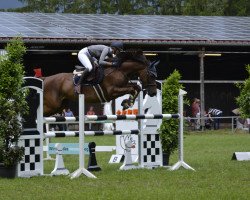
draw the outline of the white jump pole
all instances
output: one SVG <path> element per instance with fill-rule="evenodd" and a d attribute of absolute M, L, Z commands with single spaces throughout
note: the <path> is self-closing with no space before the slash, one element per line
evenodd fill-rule
<path fill-rule="evenodd" d="M 96 178 L 96 176 L 95 176 L 84 167 L 84 131 L 85 119 L 84 104 L 85 104 L 84 100 L 84 96 L 85 95 L 81 94 L 79 96 L 79 169 L 78 169 L 74 172 L 71 175 L 71 179 L 79 177 L 82 174 L 86 175 L 88 177 L 92 178 Z"/>
<path fill-rule="evenodd" d="M 179 137 L 178 135 L 179 141 L 179 161 L 171 167 L 170 168 L 169 170 L 176 170 L 180 168 L 181 166 L 185 168 L 186 169 L 194 170 L 195 171 L 193 168 L 184 162 L 183 144 L 183 126 L 184 122 L 183 111 L 183 96 L 188 93 L 187 92 L 183 90 L 180 89 L 179 91 L 178 100 L 179 116 L 180 114 L 179 125 Z"/>

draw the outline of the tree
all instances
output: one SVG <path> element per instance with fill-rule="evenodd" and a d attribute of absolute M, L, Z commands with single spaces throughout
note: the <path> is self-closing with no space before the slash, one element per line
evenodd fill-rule
<path fill-rule="evenodd" d="M 228 3 L 225 8 L 225 15 L 228 16 L 249 16 L 250 14 L 250 1 L 248 0 L 228 0 Z"/>
<path fill-rule="evenodd" d="M 244 82 L 243 84 L 237 84 L 237 86 L 240 90 L 240 94 L 236 99 L 237 104 L 239 105 L 240 113 L 243 118 L 250 118 L 250 65 L 248 65 L 247 64 L 246 69 L 248 73 L 248 77 Z"/>
<path fill-rule="evenodd" d="M 182 4 L 183 0 L 160 0 L 159 3 L 159 13 L 163 15 L 181 15 L 182 13 Z"/>
<path fill-rule="evenodd" d="M 18 8 L 17 10 L 23 12 L 21 11 L 28 12 L 42 12 L 51 13 L 60 12 L 64 12 L 75 2 L 71 0 L 19 0 L 19 1 L 24 3 L 28 6 L 22 8 Z"/>
<path fill-rule="evenodd" d="M 250 16 L 250 0 L 145 0 L 78 0 L 18 0 L 27 4 L 25 8 L 10 9 L 7 11 L 28 12 L 48 12 L 52 13 L 56 12 L 69 13 L 82 13 L 89 14 L 87 13 L 116 14 L 149 14 L 172 15 L 192 15 L 215 16 Z"/>
<path fill-rule="evenodd" d="M 186 0 L 184 5 L 183 12 L 184 15 L 191 15 L 208 16 L 219 16 L 224 15 L 224 10 L 228 0 L 190 0 Z"/>

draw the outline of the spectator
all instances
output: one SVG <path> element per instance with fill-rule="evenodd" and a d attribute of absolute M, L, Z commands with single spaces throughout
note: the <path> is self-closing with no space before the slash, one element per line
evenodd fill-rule
<path fill-rule="evenodd" d="M 95 115 L 94 107 L 92 106 L 90 106 L 88 112 L 87 110 L 87 115 Z M 92 128 L 92 123 L 89 123 L 89 130 L 93 129 Z"/>
<path fill-rule="evenodd" d="M 95 115 L 94 108 L 93 106 L 90 106 L 88 112 L 87 110 L 87 115 Z"/>
<path fill-rule="evenodd" d="M 195 125 L 195 127 L 198 131 L 200 128 L 200 100 L 196 98 L 195 97 L 191 106 L 192 112 L 192 117 L 199 118 L 195 120 L 194 119 Z"/>
<path fill-rule="evenodd" d="M 63 131 L 64 129 L 63 124 L 51 124 L 51 130 L 56 130 Z M 57 114 L 52 115 L 52 117 L 58 117 L 63 116 L 59 113 L 55 113 Z"/>
<path fill-rule="evenodd" d="M 69 109 L 71 108 L 67 108 L 65 112 L 64 111 L 65 117 L 74 117 L 74 116 L 73 112 Z"/>
<path fill-rule="evenodd" d="M 65 117 L 74 117 L 74 115 L 72 111 L 71 112 L 70 108 L 66 108 L 68 109 L 63 109 L 63 111 L 62 115 Z M 64 130 L 69 131 L 69 124 L 67 123 L 68 124 L 64 124 Z"/>
<path fill-rule="evenodd" d="M 237 125 L 240 123 L 241 123 L 240 120 L 241 119 L 240 116 L 239 108 L 236 108 L 231 111 L 231 115 L 234 117 L 233 120 L 233 126 L 235 129 L 239 127 Z"/>
<path fill-rule="evenodd" d="M 200 114 L 200 100 L 196 98 L 195 97 L 191 106 L 192 112 L 192 117 L 196 117 L 199 112 Z"/>
<path fill-rule="evenodd" d="M 204 114 L 205 120 L 205 128 L 210 130 L 212 126 L 214 120 L 211 118 L 211 114 L 206 112 L 205 110 L 205 116 Z"/>
<path fill-rule="evenodd" d="M 216 130 L 220 128 L 220 118 L 215 118 L 217 117 L 221 117 L 222 115 L 222 111 L 218 109 L 213 108 L 209 108 L 208 113 L 209 115 L 210 113 L 211 117 L 215 117 L 214 120 L 214 130 Z"/>

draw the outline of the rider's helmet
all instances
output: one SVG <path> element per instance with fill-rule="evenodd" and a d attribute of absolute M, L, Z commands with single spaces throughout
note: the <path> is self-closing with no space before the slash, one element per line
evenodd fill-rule
<path fill-rule="evenodd" d="M 110 46 L 112 47 L 110 48 L 114 47 L 112 48 L 116 48 L 120 51 L 123 50 L 123 42 L 119 41 L 116 41 L 112 42 Z"/>

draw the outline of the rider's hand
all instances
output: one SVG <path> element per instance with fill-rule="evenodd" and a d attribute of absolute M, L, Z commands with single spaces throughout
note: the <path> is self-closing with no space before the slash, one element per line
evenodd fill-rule
<path fill-rule="evenodd" d="M 94 62 L 94 65 L 98 66 L 98 61 L 96 59 Z"/>

